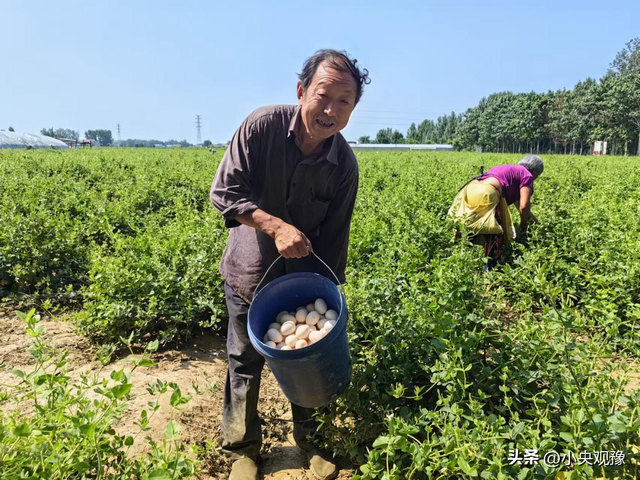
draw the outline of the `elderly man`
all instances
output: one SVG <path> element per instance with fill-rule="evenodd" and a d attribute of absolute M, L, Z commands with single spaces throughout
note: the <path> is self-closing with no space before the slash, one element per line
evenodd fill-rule
<path fill-rule="evenodd" d="M 300 271 L 312 271 L 333 278 L 329 271 L 310 252 L 316 253 L 344 282 L 350 224 L 358 187 L 358 165 L 351 148 L 339 132 L 345 127 L 369 80 L 367 69 L 361 70 L 346 53 L 333 50 L 320 50 L 305 62 L 297 84 L 298 105 L 282 105 L 259 108 L 247 117 L 235 134 L 217 171 L 211 190 L 211 201 L 224 217 L 225 225 L 231 230 L 226 248 L 221 259 L 220 270 L 225 279 L 225 292 L 229 318 L 227 348 L 229 366 L 225 389 L 222 429 L 222 448 L 235 459 L 230 476 L 232 480 L 258 479 L 257 459 L 261 446 L 261 431 L 257 408 L 263 359 L 250 344 L 247 329 L 247 311 L 258 283 L 269 267 L 280 255 L 285 258 L 276 263 L 263 284 L 285 274 Z M 307 455 L 312 473 L 319 479 L 335 478 L 337 469 L 330 455 L 318 449 L 310 438 L 316 433 L 317 425 L 312 417 L 314 410 L 291 404 L 294 423 L 293 435 L 297 444 Z"/>

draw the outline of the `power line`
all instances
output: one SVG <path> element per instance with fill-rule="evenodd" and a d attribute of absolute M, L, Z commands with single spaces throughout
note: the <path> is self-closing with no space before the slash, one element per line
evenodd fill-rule
<path fill-rule="evenodd" d="M 402 114 L 423 115 L 447 115 L 450 113 L 445 113 L 433 111 L 429 112 L 419 112 L 397 111 L 385 111 L 373 110 L 357 109 L 356 112 L 380 113 Z"/>
<path fill-rule="evenodd" d="M 358 124 L 377 125 L 398 126 L 409 126 L 412 124 L 410 123 L 403 123 L 401 124 L 397 123 L 381 122 L 366 122 L 352 121 L 348 123 L 351 124 Z"/>
<path fill-rule="evenodd" d="M 394 117 L 359 117 L 354 116 L 354 119 L 359 120 L 366 120 L 364 121 L 373 120 L 401 120 L 414 122 L 419 123 L 419 122 L 412 118 Z"/>

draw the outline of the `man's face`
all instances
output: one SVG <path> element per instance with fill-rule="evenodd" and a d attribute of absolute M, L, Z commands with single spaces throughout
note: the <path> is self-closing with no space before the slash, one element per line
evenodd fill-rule
<path fill-rule="evenodd" d="M 309 87 L 305 91 L 302 87 L 302 83 L 298 82 L 297 93 L 306 135 L 312 140 L 320 142 L 328 138 L 343 129 L 347 124 L 355 106 L 356 92 L 356 82 L 350 74 L 339 71 L 322 63 L 317 69 Z"/>

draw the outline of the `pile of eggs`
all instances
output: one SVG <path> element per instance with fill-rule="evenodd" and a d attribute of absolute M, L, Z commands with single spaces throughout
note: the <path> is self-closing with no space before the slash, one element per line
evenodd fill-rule
<path fill-rule="evenodd" d="M 283 311 L 278 314 L 275 322 L 270 324 L 263 340 L 264 345 L 282 350 L 289 350 L 300 349 L 317 342 L 324 338 L 335 325 L 339 314 L 334 309 L 328 309 L 327 303 L 321 298 L 317 298 L 314 303 L 299 307 L 293 312 Z"/>

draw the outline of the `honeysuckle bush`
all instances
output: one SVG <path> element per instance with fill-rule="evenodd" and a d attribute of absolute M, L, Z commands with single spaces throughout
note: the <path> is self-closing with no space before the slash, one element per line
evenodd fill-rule
<path fill-rule="evenodd" d="M 221 306 L 224 299 L 220 286 L 222 281 L 217 269 L 224 238 L 211 229 L 212 222 L 203 221 L 201 214 L 183 211 L 173 223 L 161 224 L 154 222 L 136 236 L 120 236 L 114 240 L 111 252 L 95 250 L 87 286 L 83 289 L 84 309 L 76 317 L 83 332 L 96 339 L 104 339 L 109 343 L 101 345 L 103 352 L 107 355 L 109 346 L 115 347 L 121 332 L 131 332 L 138 343 L 145 338 L 158 338 L 162 344 L 186 338 L 196 325 L 203 327 L 214 326 L 227 311 Z"/>
<path fill-rule="evenodd" d="M 107 380 L 85 372 L 76 380 L 70 378 L 66 351 L 49 347 L 41 337 L 44 329 L 33 308 L 28 314 L 19 313 L 34 344 L 28 349 L 35 362 L 29 370 L 12 369 L 10 365 L 0 365 L 12 375 L 10 383 L 0 385 L 0 477 L 4 479 L 41 478 L 52 479 L 75 478 L 134 479 L 166 479 L 191 478 L 200 470 L 180 438 L 180 426 L 173 418 L 173 411 L 190 400 L 190 396 L 182 394 L 177 385 L 160 380 L 148 386 L 148 391 L 157 398 L 149 404 L 149 408 L 138 412 L 137 431 L 128 434 L 119 434 L 114 430 L 126 409 L 132 386 L 131 377 L 137 368 L 155 365 L 147 355 L 131 359 L 132 368 L 115 369 Z M 172 416 L 166 427 L 164 439 L 160 443 L 147 437 L 149 451 L 146 455 L 137 457 L 129 453 L 132 446 L 149 430 L 149 421 L 159 409 L 159 397 L 171 391 L 170 405 Z"/>
<path fill-rule="evenodd" d="M 539 220 L 524 237 L 504 248 L 504 264 L 485 275 L 482 249 L 463 240 L 453 243 L 454 225 L 446 214 L 455 193 L 483 167 L 517 162 L 517 155 L 434 152 L 359 152 L 360 188 L 352 223 L 345 292 L 350 315 L 348 332 L 353 366 L 352 386 L 345 395 L 320 416 L 325 445 L 360 465 L 359 478 L 551 478 L 559 474 L 583 478 L 637 475 L 640 417 L 637 388 L 629 388 L 625 369 L 637 370 L 640 347 L 640 164 L 636 158 L 544 156 L 546 172 L 536 181 L 532 210 Z M 220 156 L 201 150 L 112 149 L 89 152 L 0 152 L 0 163 L 8 174 L 0 178 L 0 219 L 7 228 L 0 231 L 0 287 L 8 300 L 74 309 L 79 327 L 102 346 L 105 357 L 120 345 L 120 337 L 130 335 L 133 342 L 172 342 L 183 338 L 198 325 L 212 325 L 225 316 L 223 284 L 216 267 L 228 236 L 218 213 L 209 205 L 208 193 Z M 625 465 L 543 465 L 542 455 L 548 451 L 567 452 L 622 451 Z M 510 464 L 509 453 L 539 450 L 539 465 Z"/>
<path fill-rule="evenodd" d="M 226 242 L 226 232 L 219 217 L 209 204 L 208 193 L 218 160 L 206 150 L 175 151 L 168 155 L 150 149 L 136 150 L 112 150 L 95 151 L 35 152 L 1 151 L 0 162 L 4 173 L 0 178 L 0 283 L 0 297 L 47 309 L 71 307 L 78 311 L 77 320 L 82 331 L 99 344 L 105 359 L 122 346 L 119 337 L 130 337 L 137 343 L 159 340 L 164 344 L 182 339 L 194 328 L 217 325 L 224 311 L 224 296 L 216 266 Z"/>
<path fill-rule="evenodd" d="M 554 171 L 546 181 L 541 181 L 534 196 L 541 223 L 531 230 L 529 241 L 533 248 L 519 249 L 518 253 L 500 274 L 492 277 L 496 295 L 508 299 L 510 312 L 523 312 L 565 302 L 577 313 L 576 323 L 592 336 L 606 338 L 607 342 L 636 357 L 640 356 L 640 224 L 638 220 L 640 212 L 640 164 L 636 158 L 617 158 L 553 163 Z"/>
<path fill-rule="evenodd" d="M 505 251 L 506 264 L 483 276 L 482 248 L 452 241 L 453 227 L 445 216 L 454 193 L 477 172 L 477 167 L 518 161 L 516 156 L 468 156 L 464 162 L 462 155 L 372 155 L 361 163 L 361 197 L 355 217 L 348 285 L 344 286 L 350 309 L 350 335 L 354 373 L 352 388 L 321 418 L 327 446 L 362 463 L 358 478 L 552 478 L 560 471 L 582 478 L 618 476 L 632 478 L 638 474 L 640 396 L 637 389 L 626 389 L 625 369 L 633 371 L 638 354 L 637 303 L 640 283 L 624 281 L 637 275 L 638 231 L 636 194 L 640 164 L 624 159 L 599 159 L 598 172 L 589 164 L 593 159 L 547 158 L 545 174 L 536 182 L 533 211 L 541 221 L 531 227 L 526 247 L 516 242 Z M 566 452 L 622 451 L 626 456 L 626 465 L 543 465 L 543 454 L 549 451 Z M 509 450 L 539 450 L 539 465 L 509 464 Z M 617 184 L 616 160 L 626 178 L 623 187 Z M 632 363 L 610 361 L 614 358 L 625 358 Z M 596 259 L 598 263 L 585 263 L 584 258 Z M 615 200 L 600 204 L 615 193 Z M 610 258 L 617 261 L 597 267 Z"/>

